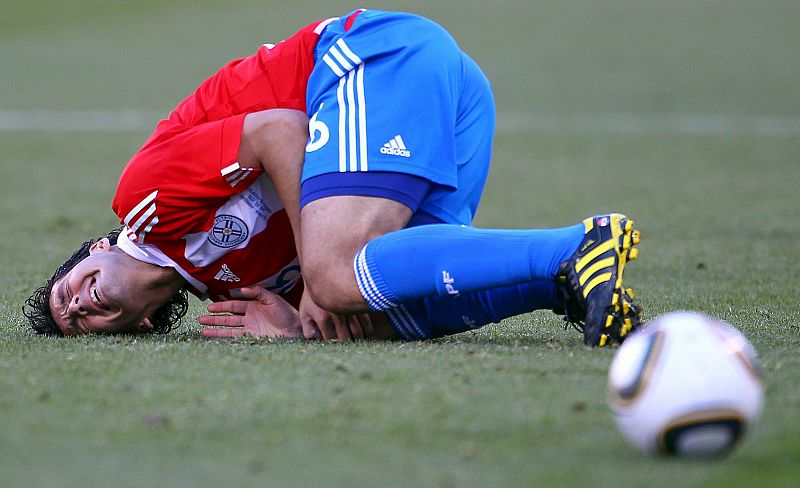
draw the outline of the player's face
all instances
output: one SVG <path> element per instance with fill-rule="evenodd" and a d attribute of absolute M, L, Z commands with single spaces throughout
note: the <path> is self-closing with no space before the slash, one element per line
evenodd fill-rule
<path fill-rule="evenodd" d="M 62 278 L 54 283 L 49 303 L 52 314 L 58 326 L 66 336 L 90 333 L 133 333 L 146 331 L 151 327 L 146 317 L 161 305 L 147 299 L 147 283 L 136 283 L 138 275 L 130 264 L 130 258 L 121 251 L 108 245 L 108 240 L 94 245 L 88 257 L 80 262 Z"/>

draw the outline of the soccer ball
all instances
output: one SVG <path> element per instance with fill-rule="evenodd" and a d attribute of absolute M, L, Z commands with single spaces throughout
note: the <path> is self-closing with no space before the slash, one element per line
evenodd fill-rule
<path fill-rule="evenodd" d="M 620 431 L 627 441 L 649 454 L 661 454 L 692 457 L 711 457 L 726 455 L 760 415 L 764 389 L 754 348 L 740 332 L 727 323 L 697 312 L 678 311 L 662 315 L 644 326 L 621 345 L 612 362 L 609 373 L 609 403 Z"/>

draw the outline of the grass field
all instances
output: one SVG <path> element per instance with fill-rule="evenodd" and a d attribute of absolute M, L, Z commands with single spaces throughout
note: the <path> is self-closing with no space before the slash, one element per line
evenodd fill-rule
<path fill-rule="evenodd" d="M 731 457 L 709 463 L 646 458 L 624 443 L 605 403 L 606 374 L 614 349 L 590 350 L 551 313 L 534 313 L 448 339 L 410 344 L 334 344 L 204 340 L 193 320 L 203 307 L 196 301 L 182 330 L 166 337 L 88 337 L 67 340 L 36 337 L 25 329 L 20 304 L 85 237 L 102 234 L 117 223 L 109 206 L 121 167 L 148 136 L 151 125 L 227 59 L 247 55 L 263 42 L 280 40 L 314 19 L 339 14 L 359 6 L 340 1 L 210 1 L 4 1 L 0 6 L 0 459 L 0 486 L 11 487 L 421 486 L 426 487 L 581 486 L 795 486 L 800 475 L 800 196 L 800 4 L 794 0 L 675 0 L 376 2 L 365 6 L 414 11 L 432 17 L 450 29 L 493 80 L 499 112 L 494 164 L 477 225 L 518 227 L 561 226 L 601 211 L 622 210 L 635 217 L 644 235 L 640 259 L 626 272 L 626 282 L 637 290 L 649 317 L 678 308 L 704 310 L 741 328 L 760 352 L 767 388 L 762 419 Z"/>

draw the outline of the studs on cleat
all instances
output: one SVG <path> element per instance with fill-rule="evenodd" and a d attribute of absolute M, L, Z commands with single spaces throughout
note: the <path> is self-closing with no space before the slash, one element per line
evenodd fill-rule
<path fill-rule="evenodd" d="M 636 245 L 640 243 L 641 241 L 641 234 L 639 230 L 634 230 L 631 237 L 632 239 L 633 244 Z"/>
<path fill-rule="evenodd" d="M 600 337 L 599 344 L 597 344 L 601 347 L 605 346 L 607 342 L 609 336 L 606 334 L 602 334 Z"/>
<path fill-rule="evenodd" d="M 630 309 L 630 305 L 627 301 L 623 300 L 622 307 L 622 308 L 624 315 L 627 315 L 629 313 Z"/>
<path fill-rule="evenodd" d="M 608 315 L 606 320 L 605 327 L 606 328 L 608 328 L 612 326 L 614 321 L 614 316 L 612 315 Z"/>
<path fill-rule="evenodd" d="M 633 326 L 631 319 L 625 319 L 624 324 L 621 329 L 620 334 L 621 337 L 624 337 L 632 330 Z"/>
<path fill-rule="evenodd" d="M 639 250 L 635 248 L 631 248 L 628 252 L 628 260 L 631 261 L 635 260 L 638 258 Z"/>
<path fill-rule="evenodd" d="M 627 220 L 625 224 L 624 231 L 626 232 L 630 232 L 633 228 L 634 224 L 633 220 Z"/>
<path fill-rule="evenodd" d="M 636 298 L 636 296 L 632 288 L 628 288 L 625 290 L 630 299 L 632 300 Z"/>

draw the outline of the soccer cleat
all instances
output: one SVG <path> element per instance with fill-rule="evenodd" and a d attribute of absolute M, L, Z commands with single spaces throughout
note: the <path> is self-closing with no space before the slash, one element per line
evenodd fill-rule
<path fill-rule="evenodd" d="M 634 294 L 632 290 L 623 288 L 623 274 L 626 263 L 638 258 L 638 249 L 634 248 L 641 240 L 640 232 L 633 229 L 634 221 L 621 214 L 610 214 L 584 219 L 585 232 L 584 237 L 573 256 L 560 264 L 555 280 L 563 306 L 553 312 L 565 315 L 565 320 L 584 333 L 584 342 L 591 346 L 603 346 L 612 340 L 621 343 L 627 335 L 638 327 L 642 311 L 641 307 L 633 302 Z"/>

